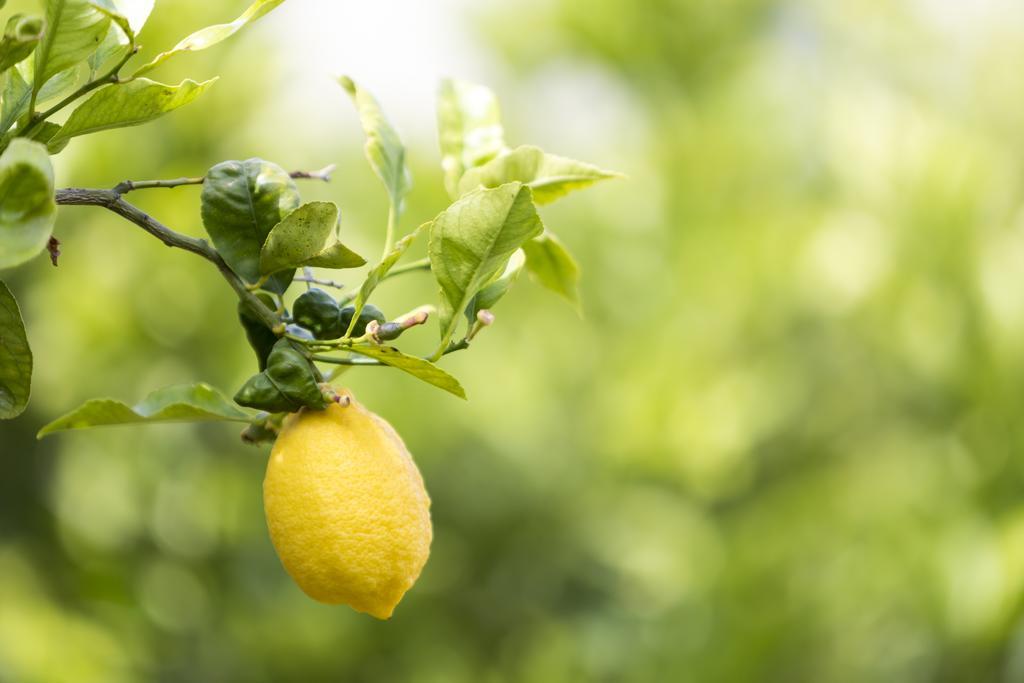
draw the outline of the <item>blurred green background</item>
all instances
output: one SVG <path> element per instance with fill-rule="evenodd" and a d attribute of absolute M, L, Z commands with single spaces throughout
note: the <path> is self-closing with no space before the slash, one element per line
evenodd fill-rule
<path fill-rule="evenodd" d="M 57 230 L 65 253 L 57 270 L 44 257 L 4 276 L 22 303 L 37 361 L 31 412 L 0 427 L 0 680 L 5 683 L 159 681 L 411 681 L 415 682 L 680 681 L 1024 681 L 1024 212 L 1023 6 L 1009 0 L 830 1 L 826 0 L 556 0 L 341 3 L 293 0 L 225 45 L 168 64 L 157 78 L 222 76 L 210 94 L 155 124 L 76 141 L 58 161 L 58 185 L 109 187 L 121 180 L 196 175 L 223 159 L 262 156 L 293 170 L 340 163 L 332 185 L 303 184 L 304 199 L 333 199 L 343 206 L 347 243 L 368 253 L 379 249 L 387 203 L 363 159 L 358 119 L 331 75 L 346 72 L 377 95 L 410 146 L 416 182 L 405 230 L 445 208 L 432 111 L 437 78 L 448 74 L 489 84 L 502 99 L 508 138 L 625 172 L 630 177 L 574 195 L 542 213 L 582 262 L 585 319 L 526 279 L 497 309 L 498 321 L 468 352 L 445 359 L 471 395 L 468 405 L 393 371 L 364 369 L 345 376 L 360 400 L 395 424 L 419 462 L 432 497 L 436 541 L 423 576 L 388 623 L 309 601 L 283 572 L 266 535 L 260 495 L 266 450 L 244 447 L 231 426 L 177 426 L 83 432 L 35 442 L 39 426 L 94 395 L 134 401 L 162 385 L 205 380 L 232 392 L 254 370 L 229 291 L 208 264 L 162 245 L 102 209 L 64 207 Z M 142 36 L 148 56 L 199 26 L 233 18 L 245 1 L 162 0 Z M 198 190 L 183 189 L 134 194 L 133 200 L 181 231 L 199 235 Z M 378 304 L 395 314 L 421 303 L 429 275 L 382 287 Z M 431 349 L 434 327 L 408 334 L 407 348 Z"/>

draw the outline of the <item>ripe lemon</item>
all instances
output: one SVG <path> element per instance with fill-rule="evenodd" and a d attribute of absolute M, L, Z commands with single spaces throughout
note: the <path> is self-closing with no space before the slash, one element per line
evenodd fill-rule
<path fill-rule="evenodd" d="M 390 424 L 355 401 L 349 392 L 342 392 L 342 404 L 332 404 L 324 411 L 304 410 L 287 418 L 271 453 L 264 483 L 264 504 L 271 540 L 287 572 L 307 595 L 320 602 L 347 605 L 381 619 L 388 619 L 406 591 L 413 587 L 428 557 L 432 534 L 429 511 L 430 503 L 420 474 L 404 444 Z"/>

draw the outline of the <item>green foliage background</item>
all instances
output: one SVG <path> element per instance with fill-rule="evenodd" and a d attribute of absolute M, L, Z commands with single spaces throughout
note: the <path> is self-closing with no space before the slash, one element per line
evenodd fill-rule
<path fill-rule="evenodd" d="M 254 371 L 231 294 L 208 264 L 160 244 L 101 209 L 62 208 L 57 230 L 65 252 L 57 271 L 43 257 L 3 277 L 19 297 L 38 360 L 32 406 L 20 420 L 0 424 L 0 681 L 780 681 L 1024 681 L 1024 527 L 1021 408 L 1024 403 L 1024 102 L 1019 93 L 1024 14 L 1010 3 L 916 3 L 749 0 L 715 3 L 680 0 L 536 0 L 475 5 L 473 22 L 492 72 L 482 79 L 502 96 L 510 138 L 624 171 L 631 177 L 570 198 L 543 213 L 583 266 L 583 319 L 523 278 L 471 351 L 444 360 L 471 395 L 468 405 L 392 370 L 357 370 L 345 377 L 361 400 L 395 424 L 417 459 L 432 494 L 436 539 L 425 574 L 388 623 L 308 601 L 284 574 L 267 539 L 259 494 L 266 452 L 242 446 L 231 426 L 175 426 L 98 431 L 34 441 L 39 426 L 94 395 L 134 401 L 161 385 L 203 380 L 231 390 Z M 77 142 L 57 161 L 58 185 L 109 187 L 120 180 L 193 175 L 224 159 L 262 156 L 294 169 L 341 163 L 332 186 L 303 185 L 304 198 L 339 201 L 355 248 L 377 253 L 387 201 L 362 158 L 359 124 L 339 91 L 335 124 L 321 129 L 270 103 L 287 87 L 271 16 L 238 40 L 168 67 L 168 82 L 185 73 L 223 77 L 200 101 L 143 129 L 115 131 Z M 242 8 L 195 0 L 159 4 L 142 42 L 160 46 Z M 406 228 L 446 206 L 435 146 L 410 145 L 415 181 Z M 200 234 L 197 188 L 132 195 L 171 227 Z M 428 282 L 383 285 L 381 306 L 399 313 Z M 430 351 L 434 328 L 408 333 Z M 580 113 L 573 122 L 547 115 L 564 107 Z M 415 44 L 379 47 L 416 56 Z M 315 22 L 316 2 L 301 9 Z"/>

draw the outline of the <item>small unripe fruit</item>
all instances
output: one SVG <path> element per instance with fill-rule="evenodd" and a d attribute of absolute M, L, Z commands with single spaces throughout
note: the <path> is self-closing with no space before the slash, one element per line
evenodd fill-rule
<path fill-rule="evenodd" d="M 339 307 L 335 299 L 321 289 L 313 288 L 302 294 L 296 301 L 294 305 L 294 319 L 296 323 L 310 331 L 316 339 L 337 339 L 344 334 L 346 327 L 342 326 Z"/>

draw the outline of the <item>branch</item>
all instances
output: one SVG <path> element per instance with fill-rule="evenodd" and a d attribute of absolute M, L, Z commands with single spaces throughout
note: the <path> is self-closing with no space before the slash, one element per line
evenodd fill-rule
<path fill-rule="evenodd" d="M 107 190 L 69 188 L 56 191 L 56 202 L 60 205 L 86 205 L 103 207 L 121 216 L 144 230 L 169 247 L 182 249 L 195 254 L 213 263 L 240 299 L 248 305 L 271 331 L 280 328 L 282 323 L 277 314 L 269 309 L 261 300 L 248 290 L 247 286 L 231 269 L 216 250 L 205 240 L 191 237 L 177 232 L 166 226 L 122 198 L 117 190 Z"/>

